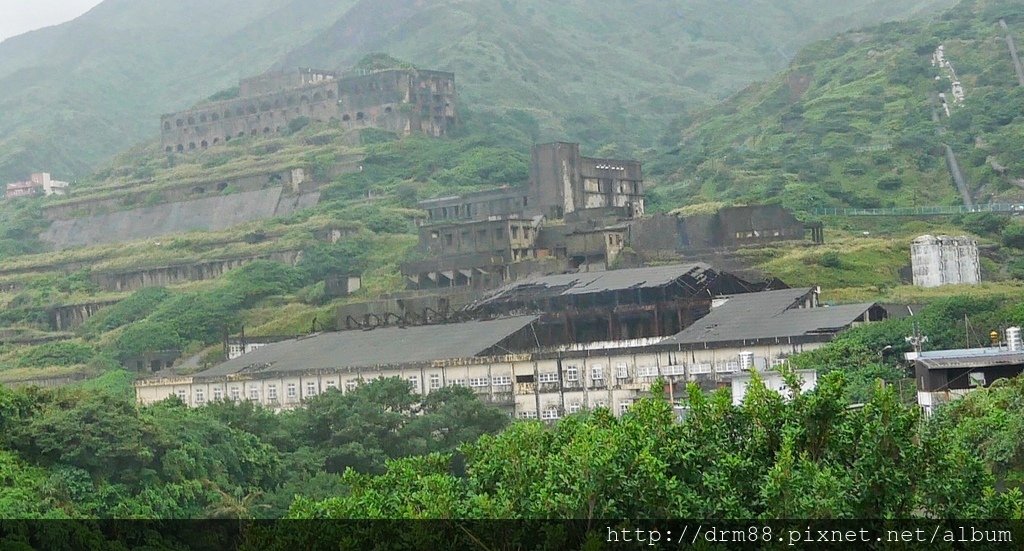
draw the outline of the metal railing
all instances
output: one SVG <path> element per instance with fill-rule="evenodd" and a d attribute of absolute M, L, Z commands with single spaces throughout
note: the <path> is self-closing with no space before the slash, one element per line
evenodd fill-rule
<path fill-rule="evenodd" d="M 977 212 L 1024 212 L 1024 205 L 1014 204 L 984 204 L 971 207 L 961 205 L 955 206 L 933 206 L 878 208 L 819 208 L 810 210 L 812 214 L 820 216 L 911 216 L 950 215 Z"/>

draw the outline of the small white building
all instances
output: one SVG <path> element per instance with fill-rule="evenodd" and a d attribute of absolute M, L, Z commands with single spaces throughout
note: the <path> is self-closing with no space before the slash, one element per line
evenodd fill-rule
<path fill-rule="evenodd" d="M 783 374 L 778 371 L 766 371 L 756 373 L 765 387 L 778 393 L 788 400 L 793 398 L 793 390 L 785 380 Z M 733 405 L 739 406 L 743 403 L 749 386 L 753 378 L 753 374 L 745 373 L 732 377 L 731 384 Z M 817 384 L 817 371 L 813 370 L 797 370 L 796 375 L 800 383 L 800 392 L 805 393 L 815 389 Z"/>
<path fill-rule="evenodd" d="M 914 239 L 911 248 L 911 255 L 914 285 L 922 287 L 934 287 L 953 284 L 976 284 L 981 281 L 979 256 L 977 242 L 967 236 L 953 237 L 945 235 L 936 236 L 924 235 Z"/>

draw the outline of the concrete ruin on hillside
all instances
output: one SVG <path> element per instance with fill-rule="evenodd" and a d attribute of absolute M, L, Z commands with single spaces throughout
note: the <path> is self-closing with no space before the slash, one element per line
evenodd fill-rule
<path fill-rule="evenodd" d="M 161 143 L 166 153 L 186 153 L 224 144 L 235 137 L 275 135 L 288 129 L 289 122 L 305 117 L 314 122 L 339 122 L 352 128 L 373 127 L 406 135 L 417 133 L 438 137 L 447 135 L 456 123 L 455 101 L 456 97 L 454 73 L 408 69 L 392 69 L 354 74 L 342 74 L 330 71 L 303 68 L 271 73 L 240 80 L 238 98 L 201 104 L 190 109 L 161 116 Z"/>
<path fill-rule="evenodd" d="M 419 227 L 418 258 L 401 266 L 410 289 L 430 289 L 456 287 L 491 288 L 525 277 L 579 271 L 599 271 L 618 266 L 640 265 L 648 256 L 662 255 L 679 260 L 681 253 L 698 254 L 786 240 L 805 240 L 808 228 L 815 243 L 824 241 L 820 225 L 806 226 L 780 205 L 729 207 L 714 213 L 681 217 L 672 215 L 645 216 L 643 172 L 639 161 L 582 157 L 578 144 L 556 143 L 533 146 L 529 180 L 525 184 L 423 201 L 419 205 L 428 215 L 426 223 Z"/>
<path fill-rule="evenodd" d="M 934 287 L 953 284 L 976 284 L 980 282 L 980 263 L 977 242 L 966 236 L 954 237 L 943 235 L 937 236 L 925 235 L 914 239 L 911 248 L 911 255 L 914 285 L 924 287 Z"/>

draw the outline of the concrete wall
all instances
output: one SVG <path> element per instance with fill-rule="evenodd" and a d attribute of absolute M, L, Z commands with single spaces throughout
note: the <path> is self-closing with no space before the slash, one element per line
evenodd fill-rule
<path fill-rule="evenodd" d="M 320 184 L 309 179 L 309 171 L 302 168 L 286 170 L 186 183 L 164 187 L 158 191 L 147 190 L 132 192 L 130 188 L 114 197 L 99 198 L 91 199 L 87 197 L 80 200 L 64 202 L 42 207 L 42 213 L 48 220 L 60 220 L 78 217 L 105 214 L 141 204 L 149 200 L 154 193 L 159 194 L 161 203 L 176 202 L 215 196 L 229 188 L 242 192 L 273 188 L 285 187 L 293 192 L 312 191 Z"/>
<path fill-rule="evenodd" d="M 57 306 L 50 308 L 48 312 L 52 328 L 58 331 L 70 331 L 80 326 L 89 318 L 105 307 L 117 304 L 120 300 L 109 300 L 89 303 L 71 305 Z"/>
<path fill-rule="evenodd" d="M 914 285 L 925 287 L 934 287 L 951 284 L 975 284 L 980 282 L 980 266 L 977 242 L 966 236 L 957 237 L 924 235 L 914 240 L 911 247 L 911 255 Z"/>
<path fill-rule="evenodd" d="M 760 205 L 756 206 L 734 207 L 725 208 L 714 214 L 702 214 L 683 217 L 679 224 L 680 245 L 682 250 L 695 250 L 752 245 L 791 240 L 803 240 L 805 236 L 805 226 L 787 210 L 779 205 Z"/>
<path fill-rule="evenodd" d="M 280 187 L 242 193 L 198 199 L 68 220 L 56 220 L 40 238 L 58 250 L 72 247 L 148 239 L 196 230 L 217 231 L 247 222 L 278 216 L 287 216 L 299 209 L 315 205 L 319 199 L 319 192 L 290 196 L 284 196 Z"/>
<path fill-rule="evenodd" d="M 219 260 L 212 260 L 175 265 L 114 272 L 104 272 L 91 274 L 91 279 L 104 290 L 118 292 L 131 292 L 147 287 L 166 286 L 195 281 L 214 279 L 231 270 L 259 260 L 272 260 L 291 265 L 297 261 L 298 251 L 284 251 L 265 255 Z"/>
<path fill-rule="evenodd" d="M 161 140 L 165 153 L 185 153 L 213 147 L 244 136 L 268 136 L 284 131 L 291 120 L 305 116 L 316 122 L 337 121 L 352 128 L 373 127 L 404 134 L 423 133 L 432 136 L 446 136 L 456 124 L 454 75 L 450 73 L 410 70 L 386 70 L 365 75 L 333 79 L 326 73 L 314 75 L 324 78 L 309 78 L 301 71 L 274 74 L 243 80 L 240 87 L 247 93 L 257 94 L 198 106 L 191 109 L 161 116 Z"/>

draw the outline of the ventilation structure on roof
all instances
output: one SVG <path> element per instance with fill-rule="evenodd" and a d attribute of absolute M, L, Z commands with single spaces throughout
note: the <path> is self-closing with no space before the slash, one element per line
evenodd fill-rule
<path fill-rule="evenodd" d="M 1007 344 L 1010 351 L 1021 351 L 1024 347 L 1022 344 L 1021 329 L 1018 327 L 1010 327 L 1005 330 Z"/>

